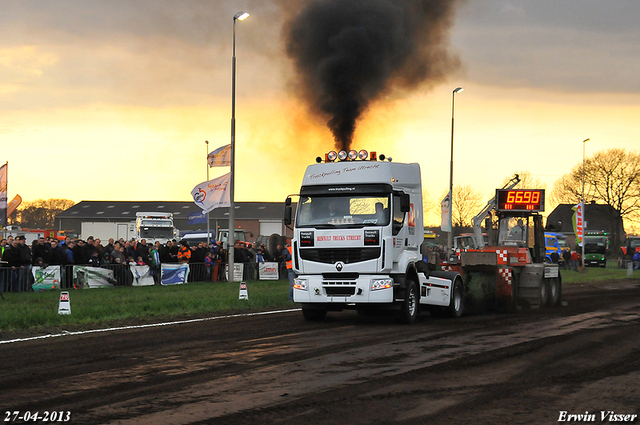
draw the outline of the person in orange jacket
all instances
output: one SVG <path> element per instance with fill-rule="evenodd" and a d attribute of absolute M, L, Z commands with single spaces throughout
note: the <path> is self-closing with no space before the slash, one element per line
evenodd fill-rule
<path fill-rule="evenodd" d="M 183 263 L 187 263 L 190 261 L 191 255 L 191 250 L 186 240 L 181 240 L 180 243 L 181 247 L 178 251 L 177 256 L 178 262 Z"/>

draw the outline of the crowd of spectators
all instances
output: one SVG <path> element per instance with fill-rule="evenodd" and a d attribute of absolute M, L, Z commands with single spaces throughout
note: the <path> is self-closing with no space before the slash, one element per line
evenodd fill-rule
<path fill-rule="evenodd" d="M 162 263 L 190 263 L 189 281 L 199 281 L 226 280 L 223 265 L 228 259 L 227 251 L 223 249 L 222 242 L 214 243 L 198 242 L 190 246 L 186 240 L 171 240 L 164 244 L 158 242 L 152 244 L 143 239 L 139 241 L 109 238 L 107 245 L 90 235 L 86 240 L 67 237 L 62 241 L 55 238 L 42 237 L 27 246 L 25 236 L 10 237 L 0 240 L 0 255 L 2 267 L 0 271 L 0 292 L 11 291 L 28 291 L 33 280 L 31 273 L 31 267 L 62 266 L 63 274 L 66 266 L 83 265 L 113 269 L 117 281 L 122 284 L 131 284 L 127 267 L 134 265 L 148 265 L 156 283 L 159 284 L 160 268 Z M 272 256 L 263 244 L 258 246 L 253 243 L 236 242 L 234 252 L 234 263 L 244 263 L 244 278 L 250 280 L 257 279 L 258 263 L 266 261 L 275 261 L 284 264 L 282 256 L 282 247 L 280 244 Z M 70 273 L 67 273 L 64 286 L 72 286 Z"/>

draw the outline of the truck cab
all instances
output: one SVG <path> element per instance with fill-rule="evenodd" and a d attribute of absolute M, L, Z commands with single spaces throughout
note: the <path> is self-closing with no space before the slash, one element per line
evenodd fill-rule
<path fill-rule="evenodd" d="M 376 309 L 397 309 L 409 323 L 414 320 L 419 300 L 429 303 L 429 298 L 436 296 L 436 291 L 422 290 L 422 284 L 426 284 L 427 276 L 419 271 L 422 261 L 421 246 L 424 240 L 421 176 L 419 164 L 406 164 L 384 161 L 384 155 L 379 162 L 375 153 L 369 158 L 361 152 L 351 151 L 354 159 L 334 160 L 341 154 L 330 153 L 325 156 L 325 163 L 319 157 L 317 163 L 308 167 L 303 178 L 295 222 L 293 245 L 293 270 L 299 276 L 294 280 L 293 301 L 302 304 L 303 315 L 309 320 L 322 319 L 327 311 L 351 308 L 361 311 Z M 451 281 L 446 284 L 439 282 L 440 286 L 447 288 L 446 295 L 437 292 L 438 305 L 449 305 Z M 290 210 L 285 215 L 285 224 L 291 224 Z"/>

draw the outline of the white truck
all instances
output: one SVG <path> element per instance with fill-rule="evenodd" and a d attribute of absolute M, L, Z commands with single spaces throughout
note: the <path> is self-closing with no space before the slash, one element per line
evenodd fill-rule
<path fill-rule="evenodd" d="M 136 212 L 135 237 L 138 240 L 145 239 L 147 243 L 152 243 L 159 242 L 163 244 L 172 239 L 178 239 L 179 235 L 179 231 L 175 227 L 172 213 L 160 212 Z"/>
<path fill-rule="evenodd" d="M 435 312 L 447 312 L 456 318 L 463 314 L 463 286 L 460 273 L 430 270 L 419 251 L 424 239 L 421 175 L 419 164 L 404 164 L 385 161 L 384 155 L 369 154 L 365 151 L 337 154 L 333 151 L 307 168 L 303 178 L 292 240 L 293 268 L 297 275 L 293 288 L 294 301 L 301 304 L 303 316 L 307 320 L 322 320 L 328 311 L 355 309 L 364 314 L 379 310 L 395 310 L 396 317 L 402 322 L 413 323 L 421 305 Z M 285 210 L 285 224 L 290 225 L 292 220 L 291 198 L 287 198 Z"/>
<path fill-rule="evenodd" d="M 81 238 L 86 240 L 90 236 L 103 241 L 108 241 L 111 237 L 117 240 L 121 238 L 127 240 L 134 238 L 136 234 L 135 229 L 135 222 L 132 221 L 128 222 L 81 222 Z"/>

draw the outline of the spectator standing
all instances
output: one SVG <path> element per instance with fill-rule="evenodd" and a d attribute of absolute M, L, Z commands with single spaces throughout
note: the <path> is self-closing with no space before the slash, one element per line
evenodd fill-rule
<path fill-rule="evenodd" d="M 150 244 L 149 259 L 149 263 L 150 271 L 156 285 L 160 285 L 160 278 L 161 266 L 159 250 L 161 246 L 159 242 L 156 242 L 155 246 Z"/>
<path fill-rule="evenodd" d="M 571 254 L 571 257 L 572 267 L 574 271 L 577 271 L 579 260 L 579 255 L 577 251 L 573 251 Z"/>
<path fill-rule="evenodd" d="M 178 262 L 183 263 L 189 263 L 189 262 L 191 258 L 191 250 L 187 241 L 185 240 L 181 240 L 180 243 L 181 247 L 179 249 L 177 253 L 177 258 Z"/>
<path fill-rule="evenodd" d="M 156 248 L 159 254 L 160 259 L 160 263 L 170 263 L 171 258 L 170 249 L 171 245 L 171 241 L 167 241 L 166 244 L 162 245 L 158 248 Z"/>
<path fill-rule="evenodd" d="M 44 237 L 40 237 L 35 245 L 33 245 L 32 252 L 32 256 L 34 259 L 41 258 L 43 263 L 47 265 L 51 263 L 51 246 L 46 243 Z M 35 260 L 34 263 L 35 266 Z"/>
<path fill-rule="evenodd" d="M 293 260 L 292 253 L 292 249 L 290 245 L 286 243 L 283 253 L 283 258 L 285 262 L 289 281 L 290 285 L 289 296 L 290 300 L 293 301 L 293 288 L 294 280 L 296 276 L 292 268 Z"/>
<path fill-rule="evenodd" d="M 56 265 L 58 266 L 63 264 L 63 257 L 64 253 L 62 249 L 58 245 L 58 240 L 54 239 L 52 239 L 50 243 L 51 245 L 50 256 L 50 260 L 49 264 L 52 265 Z"/>
<path fill-rule="evenodd" d="M 16 239 L 12 239 L 11 244 L 5 248 L 2 259 L 2 261 L 6 263 L 8 270 L 5 283 L 3 281 L 4 287 L 2 292 L 9 291 L 16 292 L 19 290 L 18 271 L 20 267 L 20 255 L 18 246 L 19 244 Z"/>
<path fill-rule="evenodd" d="M 112 238 L 110 238 L 107 245 L 105 246 L 103 250 L 103 254 L 111 254 L 114 248 L 114 239 Z"/>
<path fill-rule="evenodd" d="M 211 276 L 214 265 L 214 255 L 213 253 L 209 251 L 206 256 L 205 259 L 205 270 L 206 278 L 207 282 L 212 280 Z"/>
<path fill-rule="evenodd" d="M 564 268 L 565 270 L 569 270 L 571 267 L 571 254 L 570 250 L 564 250 L 562 255 L 564 263 Z"/>
<path fill-rule="evenodd" d="M 18 247 L 19 249 L 20 262 L 19 275 L 19 291 L 27 291 L 28 287 L 31 270 L 32 262 L 31 249 L 26 244 L 26 240 L 25 236 L 18 236 L 17 239 L 19 243 Z"/>
<path fill-rule="evenodd" d="M 178 262 L 178 252 L 180 248 L 177 242 L 174 238 L 171 242 L 170 251 L 170 261 L 168 262 Z"/>
<path fill-rule="evenodd" d="M 116 242 L 114 246 L 114 248 L 111 254 L 113 258 L 113 263 L 118 264 L 124 264 L 125 262 L 124 253 L 123 255 L 124 250 L 120 243 Z"/>
<path fill-rule="evenodd" d="M 78 239 L 73 245 L 74 245 L 72 249 L 74 259 L 74 263 L 79 265 L 86 264 L 88 260 L 85 256 L 85 250 L 84 246 L 85 244 L 82 239 Z"/>
<path fill-rule="evenodd" d="M 144 264 L 148 263 L 149 259 L 149 247 L 147 246 L 146 239 L 141 239 L 140 243 L 136 246 L 136 258 L 138 257 L 142 257 L 142 260 L 146 263 Z"/>

